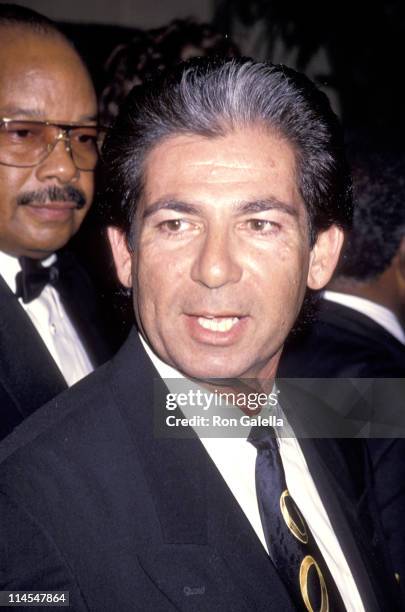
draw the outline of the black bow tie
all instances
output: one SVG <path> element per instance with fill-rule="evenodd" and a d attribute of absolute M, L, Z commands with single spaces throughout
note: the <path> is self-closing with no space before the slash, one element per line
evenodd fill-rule
<path fill-rule="evenodd" d="M 55 285 L 59 278 L 59 268 L 57 262 L 45 268 L 38 260 L 31 259 L 27 257 L 22 257 L 18 259 L 21 266 L 21 270 L 16 276 L 16 296 L 22 299 L 24 303 L 28 303 L 38 297 L 47 284 Z"/>

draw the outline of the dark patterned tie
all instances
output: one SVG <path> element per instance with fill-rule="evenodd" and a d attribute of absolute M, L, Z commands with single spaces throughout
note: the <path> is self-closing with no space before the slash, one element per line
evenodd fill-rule
<path fill-rule="evenodd" d="M 47 284 L 56 284 L 59 278 L 59 269 L 56 262 L 48 267 L 42 266 L 41 262 L 27 257 L 22 257 L 18 259 L 21 266 L 21 270 L 16 276 L 16 296 L 22 299 L 24 303 L 29 303 L 40 295 L 42 291 Z"/>
<path fill-rule="evenodd" d="M 302 610 L 326 612 L 344 611 L 345 608 L 330 572 L 304 519 L 287 489 L 284 472 L 273 428 L 253 427 L 248 439 L 257 449 L 256 470 L 256 489 L 260 514 L 268 550 L 271 558 L 298 609 Z"/>

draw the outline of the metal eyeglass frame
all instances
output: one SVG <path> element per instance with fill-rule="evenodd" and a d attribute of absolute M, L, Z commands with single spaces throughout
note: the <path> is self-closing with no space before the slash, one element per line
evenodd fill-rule
<path fill-rule="evenodd" d="M 27 119 L 20 119 L 5 117 L 0 117 L 0 125 L 7 124 L 14 122 L 19 123 L 27 123 L 47 127 L 55 127 L 60 130 L 59 134 L 55 137 L 54 142 L 47 145 L 47 150 L 44 156 L 38 161 L 33 164 L 23 164 L 25 165 L 7 163 L 0 160 L 0 165 L 11 167 L 24 168 L 32 168 L 41 164 L 49 156 L 60 141 L 64 141 L 66 150 L 69 154 L 74 164 L 79 171 L 90 172 L 94 171 L 96 164 L 90 169 L 83 169 L 78 166 L 73 156 L 72 151 L 70 131 L 79 128 L 88 128 L 97 129 L 98 132 L 105 132 L 109 129 L 105 126 L 96 124 L 62 123 L 50 120 L 43 121 Z M 100 148 L 97 143 L 98 157 L 100 153 Z"/>

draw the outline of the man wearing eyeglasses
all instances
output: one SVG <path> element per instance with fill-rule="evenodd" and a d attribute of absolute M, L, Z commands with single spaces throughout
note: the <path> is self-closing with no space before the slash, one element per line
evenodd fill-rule
<path fill-rule="evenodd" d="M 3 3 L 0 7 L 0 206 L 0 403 L 1 407 L 0 438 L 5 435 L 24 418 L 49 399 L 87 374 L 97 365 L 109 357 L 109 352 L 101 336 L 96 314 L 93 290 L 85 273 L 67 252 L 58 253 L 78 230 L 91 204 L 94 185 L 94 171 L 98 157 L 98 142 L 100 131 L 97 124 L 96 96 L 86 68 L 70 43 L 49 20 L 28 9 Z"/>

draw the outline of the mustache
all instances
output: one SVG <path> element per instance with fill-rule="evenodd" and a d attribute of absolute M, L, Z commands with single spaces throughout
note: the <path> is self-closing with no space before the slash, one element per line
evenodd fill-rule
<path fill-rule="evenodd" d="M 49 202 L 62 201 L 66 201 L 75 202 L 78 210 L 84 207 L 86 203 L 86 198 L 82 190 L 79 189 L 70 185 L 62 187 L 56 186 L 51 186 L 45 189 L 36 191 L 24 192 L 17 197 L 17 204 L 23 206 L 35 203 L 40 204 L 45 204 Z"/>

